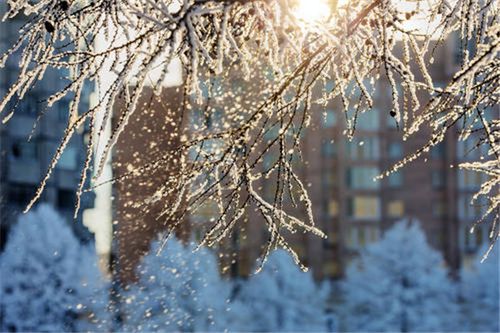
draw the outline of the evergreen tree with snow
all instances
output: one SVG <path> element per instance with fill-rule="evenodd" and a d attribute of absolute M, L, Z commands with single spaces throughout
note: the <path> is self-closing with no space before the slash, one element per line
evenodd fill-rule
<path fill-rule="evenodd" d="M 123 306 L 125 321 L 123 329 L 127 331 L 162 331 L 189 332 L 224 331 L 226 327 L 225 320 L 228 308 L 229 286 L 220 276 L 215 255 L 205 247 L 195 252 L 196 246 L 192 243 L 185 245 L 178 240 L 173 238 L 168 240 L 165 247 L 158 253 L 161 245 L 160 241 L 153 242 L 149 254 L 144 257 L 142 262 L 138 269 L 139 281 L 123 293 L 124 299 Z"/>
<path fill-rule="evenodd" d="M 443 260 L 440 254 L 429 246 L 425 236 L 418 223 L 404 220 L 396 224 L 388 230 L 380 241 L 367 246 L 358 259 L 349 267 L 342 287 L 344 294 L 344 302 L 341 306 L 345 329 L 349 331 L 404 332 L 427 331 L 442 331 L 453 330 L 457 321 L 458 309 L 456 303 L 456 290 L 454 284 L 447 278 L 447 271 L 443 266 Z"/>
<path fill-rule="evenodd" d="M 107 324 L 104 318 L 107 296 L 107 290 L 99 272 L 95 251 L 80 244 L 68 224 L 50 206 L 42 205 L 35 210 L 20 217 L 18 223 L 13 227 L 4 252 L 0 258 L 0 265 L 2 274 L 0 284 L 1 331 L 103 331 L 107 329 Z"/>
<path fill-rule="evenodd" d="M 326 314 L 325 305 L 329 292 L 328 288 L 316 286 L 311 273 L 301 271 L 286 251 L 282 250 L 277 250 L 270 254 L 269 258 L 261 272 L 242 282 L 233 305 L 233 316 L 240 318 L 230 330 L 239 331 L 270 332 L 291 332 L 295 331 L 306 332 L 319 332 L 326 331 L 328 315 Z"/>
<path fill-rule="evenodd" d="M 489 247 L 485 245 L 478 253 L 471 268 L 462 270 L 462 291 L 464 300 L 463 305 L 463 317 L 467 326 L 467 330 L 474 332 L 500 332 L 500 306 L 499 308 L 500 298 L 499 274 L 500 264 L 499 247 L 497 246 L 492 250 L 487 258 L 481 264 L 481 260 Z"/>

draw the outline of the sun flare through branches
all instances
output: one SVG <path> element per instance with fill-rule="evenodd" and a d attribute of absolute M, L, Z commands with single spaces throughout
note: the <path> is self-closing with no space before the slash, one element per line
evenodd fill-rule
<path fill-rule="evenodd" d="M 298 0 L 296 6 L 293 10 L 295 16 L 305 24 L 312 23 L 319 23 L 323 22 L 329 18 L 332 9 L 330 3 L 326 0 Z"/>

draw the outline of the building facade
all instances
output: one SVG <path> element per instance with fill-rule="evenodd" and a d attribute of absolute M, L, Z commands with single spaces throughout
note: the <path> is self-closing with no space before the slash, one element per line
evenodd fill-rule
<path fill-rule="evenodd" d="M 359 116 L 354 139 L 350 142 L 345 135 L 345 119 L 338 100 L 331 100 L 325 108 L 312 104 L 312 123 L 304 135 L 301 148 L 303 160 L 295 166 L 299 175 L 308 188 L 316 224 L 329 236 L 324 240 L 309 234 L 298 233 L 286 236 L 291 245 L 299 254 L 303 262 L 312 269 L 317 279 L 342 277 L 351 260 L 367 245 L 378 240 L 384 231 L 401 219 L 411 219 L 420 222 L 431 245 L 442 253 L 449 267 L 455 272 L 475 253 L 487 236 L 487 227 L 478 227 L 473 235 L 469 232 L 471 225 L 484 213 L 484 207 L 470 204 L 470 199 L 481 183 L 481 175 L 459 170 L 458 165 L 461 161 L 477 158 L 463 142 L 459 142 L 455 131 L 450 131 L 444 142 L 425 155 L 384 179 L 374 181 L 374 177 L 391 168 L 396 162 L 425 145 L 428 139 L 426 130 L 404 141 L 402 132 L 389 112 L 391 108 L 391 91 L 388 83 L 383 76 L 377 83 L 374 109 Z M 145 198 L 161 185 L 162 178 L 175 171 L 174 166 L 170 171 L 162 170 L 160 175 L 145 175 L 115 185 L 115 254 L 123 280 L 133 280 L 133 272 L 142 255 L 147 252 L 151 240 L 166 227 L 155 218 L 159 211 L 155 206 L 143 213 L 133 204 L 140 198 Z M 128 165 L 153 159 L 176 143 L 161 140 L 171 137 L 160 133 L 172 130 L 160 109 L 179 109 L 183 91 L 172 88 L 152 104 L 146 93 L 140 112 L 136 112 L 127 136 L 121 137 L 115 150 L 114 161 L 114 174 L 117 178 L 128 170 Z M 224 273 L 235 276 L 247 276 L 252 273 L 269 237 L 265 223 L 256 211 L 250 209 L 235 233 L 220 246 L 221 267 Z M 215 94 L 210 102 L 211 114 L 222 114 L 234 106 L 245 107 L 261 98 L 261 84 L 257 78 L 245 83 L 237 76 L 227 72 L 223 82 L 214 78 Z M 431 75 L 437 84 L 445 85 L 457 67 L 454 44 L 450 41 L 436 54 Z M 189 230 L 199 238 L 216 211 L 209 206 L 190 217 Z M 277 186 L 273 181 L 262 181 L 258 187 L 265 199 L 272 200 Z M 305 218 L 305 212 L 291 209 L 297 218 Z M 218 101 L 219 94 L 238 102 L 233 105 L 222 98 Z M 198 107 L 193 102 L 189 109 L 195 114 Z M 272 153 L 265 157 L 273 160 Z M 150 142 L 151 138 L 160 141 Z"/>
<path fill-rule="evenodd" d="M 429 131 L 425 130 L 406 140 L 391 114 L 391 89 L 387 80 L 382 76 L 377 83 L 374 109 L 359 116 L 354 139 L 350 141 L 345 137 L 345 116 L 341 110 L 340 101 L 331 100 L 325 108 L 312 105 L 312 126 L 308 128 L 302 143 L 303 163 L 297 169 L 308 188 L 316 224 L 329 236 L 324 240 L 312 235 L 298 233 L 288 237 L 291 245 L 299 254 L 305 265 L 311 268 L 317 279 L 342 277 L 351 260 L 367 245 L 378 240 L 384 231 L 401 219 L 409 219 L 419 221 L 431 245 L 442 253 L 452 272 L 456 273 L 462 265 L 467 265 L 472 256 L 487 238 L 488 232 L 487 224 L 479 226 L 472 234 L 470 229 L 474 222 L 480 219 L 485 210 L 485 205 L 471 203 L 472 195 L 478 191 L 483 175 L 457 168 L 462 161 L 477 159 L 484 152 L 471 150 L 473 143 L 458 142 L 458 134 L 452 130 L 443 142 L 434 148 L 427 154 L 387 177 L 374 181 L 375 177 L 390 169 L 398 161 L 427 144 Z M 258 223 L 259 214 L 250 212 L 249 222 L 245 224 L 246 234 L 230 241 L 235 252 L 231 259 L 233 275 L 250 275 L 269 237 L 263 223 Z M 431 75 L 437 84 L 444 86 L 457 68 L 454 43 L 450 41 L 434 56 L 436 60 L 431 69 Z M 267 180 L 261 184 L 265 196 L 271 201 L 276 191 L 276 184 Z M 299 212 L 297 217 L 306 219 L 305 212 Z M 491 116 L 498 115 L 498 110 L 491 110 Z"/>
<path fill-rule="evenodd" d="M 159 216 L 168 204 L 168 200 L 161 200 L 157 202 L 150 202 L 150 197 L 168 181 L 169 177 L 175 176 L 177 169 L 175 164 L 169 165 L 164 164 L 158 168 L 144 170 L 131 177 L 116 182 L 113 189 L 113 230 L 112 259 L 113 274 L 116 280 L 125 285 L 136 280 L 136 269 L 142 257 L 149 251 L 151 242 L 170 228 L 170 222 Z M 154 95 L 151 89 L 146 88 L 138 103 L 138 109 L 130 118 L 125 135 L 121 135 L 114 147 L 112 161 L 113 177 L 118 178 L 124 177 L 132 171 L 160 159 L 166 154 L 175 154 L 175 147 L 179 145 L 180 137 L 169 133 L 176 133 L 176 126 L 173 115 L 178 110 L 182 100 L 182 95 L 179 88 L 164 88 L 160 96 Z M 114 106 L 115 110 L 115 121 L 123 110 L 124 104 L 122 100 L 117 100 Z M 177 231 L 177 235 L 181 237 L 188 235 L 189 228 L 187 221 Z"/>
<path fill-rule="evenodd" d="M 68 121 L 69 113 L 69 98 L 62 99 L 51 108 L 47 108 L 45 100 L 50 93 L 63 88 L 67 81 L 61 77 L 66 74 L 58 71 L 48 71 L 43 81 L 36 84 L 34 88 L 21 100 L 13 98 L 3 116 L 14 110 L 14 116 L 5 124 L 0 125 L 0 231 L 2 248 L 8 236 L 8 230 L 35 194 L 40 182 L 45 175 L 51 160 L 61 140 Z M 39 202 L 50 203 L 73 227 L 77 236 L 83 241 L 90 241 L 92 236 L 82 222 L 82 214 L 80 213 L 75 224 L 73 218 L 75 203 L 75 194 L 85 156 L 84 135 L 85 129 L 82 128 L 79 133 L 72 138 L 53 173 Z M 15 41 L 18 32 L 25 20 L 22 16 L 4 23 L 0 32 L 0 53 L 5 52 Z M 4 96 L 10 86 L 17 79 L 19 57 L 14 55 L 0 71 L 0 96 Z M 82 197 L 82 207 L 81 211 L 93 205 L 93 197 L 90 192 Z M 83 91 L 81 109 L 86 109 L 89 89 Z M 4 13 L 6 4 L 1 4 L 0 13 Z"/>

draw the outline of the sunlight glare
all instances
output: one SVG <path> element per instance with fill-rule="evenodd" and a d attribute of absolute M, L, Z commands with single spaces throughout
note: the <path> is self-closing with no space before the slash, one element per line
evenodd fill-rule
<path fill-rule="evenodd" d="M 299 0 L 297 6 L 294 11 L 297 18 L 307 23 L 311 23 L 326 20 L 330 13 L 330 7 L 327 0 Z"/>

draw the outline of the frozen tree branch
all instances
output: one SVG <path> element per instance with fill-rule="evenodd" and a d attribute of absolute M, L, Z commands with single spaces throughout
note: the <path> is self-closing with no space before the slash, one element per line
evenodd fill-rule
<path fill-rule="evenodd" d="M 154 161 L 144 161 L 143 165 L 112 181 L 119 181 L 175 164 L 178 172 L 158 188 L 154 196 L 140 205 L 146 206 L 165 199 L 165 209 L 158 218 L 173 226 L 172 231 L 188 216 L 208 202 L 215 201 L 220 213 L 203 239 L 202 244 L 214 245 L 228 235 L 252 206 L 264 217 L 270 235 L 264 259 L 273 248 L 284 247 L 299 262 L 296 254 L 287 244 L 282 232 L 302 230 L 324 236 L 314 225 L 311 203 L 305 187 L 294 170 L 293 161 L 300 158 L 299 145 L 303 131 L 310 123 L 312 103 L 324 104 L 335 98 L 340 98 L 347 123 L 346 135 L 352 137 L 355 132 L 358 115 L 372 110 L 376 80 L 385 76 L 390 84 L 392 105 L 389 111 L 406 139 L 427 129 L 431 131 L 427 144 L 397 163 L 381 177 L 420 157 L 443 140 L 448 131 L 459 128 L 460 140 L 475 140 L 475 148 L 485 152 L 478 161 L 462 164 L 462 168 L 484 173 L 488 177 L 474 199 L 485 197 L 490 204 L 486 215 L 491 216 L 491 245 L 499 238 L 500 124 L 498 120 L 500 28 L 498 2 L 491 0 L 413 1 L 411 10 L 402 8 L 396 0 L 356 0 L 344 5 L 332 5 L 330 17 L 318 21 L 304 22 L 294 9 L 297 4 L 294 0 L 239 1 L 193 0 L 167 0 L 21 1 L 7 0 L 9 8 L 3 20 L 26 14 L 27 22 L 19 32 L 19 39 L 0 59 L 2 67 L 9 57 L 19 53 L 19 76 L 0 101 L 0 112 L 4 112 L 3 122 L 7 122 L 15 111 L 10 105 L 23 97 L 48 70 L 64 70 L 67 74 L 67 85 L 61 90 L 52 92 L 46 100 L 49 107 L 65 97 L 72 99 L 66 132 L 36 195 L 25 210 L 30 209 L 40 196 L 51 173 L 69 140 L 80 126 L 89 124 L 91 135 L 77 195 L 84 193 L 85 174 L 97 160 L 94 181 L 101 175 L 106 161 L 119 137 L 125 132 L 145 87 L 150 86 L 159 95 L 171 61 L 180 58 L 185 75 L 183 104 L 179 110 L 170 110 L 177 132 L 169 134 L 180 138 L 181 143 Z M 220 122 L 207 121 L 214 117 L 209 106 L 211 95 L 201 118 L 196 120 L 187 100 L 191 98 L 203 103 L 202 86 L 210 87 L 217 76 L 224 80 L 233 67 L 245 80 L 260 79 L 264 88 L 257 101 L 224 113 Z M 450 82 L 444 87 L 436 85 L 429 69 L 436 48 L 454 36 L 459 36 L 461 64 Z M 79 104 L 83 87 L 90 82 L 102 87 L 103 73 L 113 73 L 113 80 L 100 92 L 97 104 L 88 110 L 80 110 Z M 263 179 L 277 184 L 274 199 L 266 202 L 255 183 Z M 100 137 L 109 125 L 117 98 L 125 101 L 124 111 L 118 115 L 109 138 Z M 301 221 L 293 216 L 284 203 L 287 199 L 307 212 L 307 221 Z M 407 23 L 417 16 L 432 27 L 425 32 L 409 29 Z M 276 151 L 279 158 L 262 174 L 264 157 Z M 97 48 L 97 38 L 104 38 L 106 47 Z M 149 74 L 154 68 L 162 74 L 153 79 Z M 335 85 L 331 90 L 324 89 L 326 80 Z M 319 98 L 313 92 L 319 89 L 323 92 Z M 102 145 L 102 153 L 97 154 L 97 145 Z M 256 77 L 256 72 L 270 74 Z"/>

